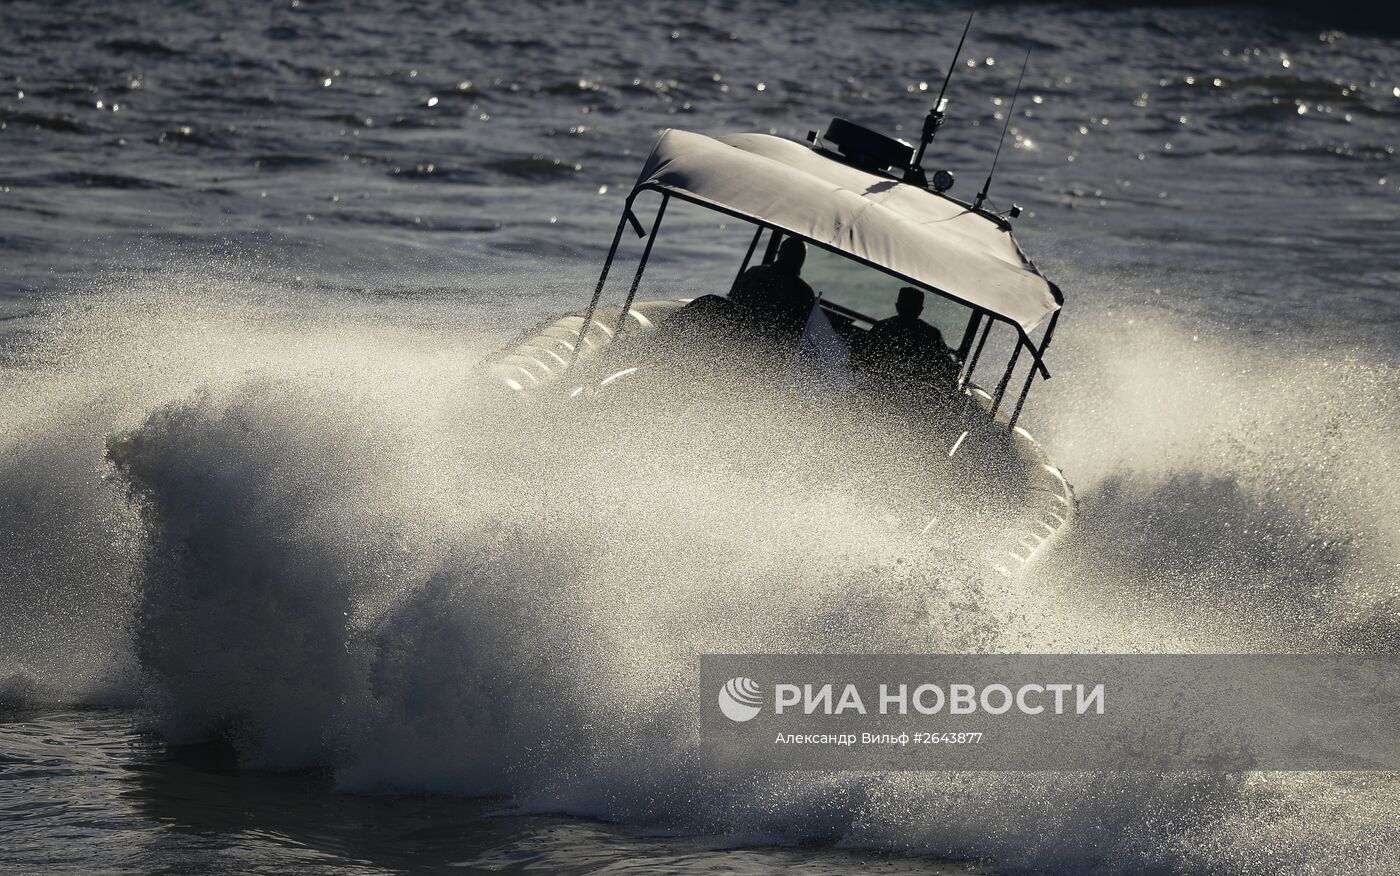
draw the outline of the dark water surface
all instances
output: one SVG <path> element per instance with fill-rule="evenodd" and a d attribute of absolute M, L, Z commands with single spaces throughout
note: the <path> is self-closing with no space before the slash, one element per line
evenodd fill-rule
<path fill-rule="evenodd" d="M 548 872 L 561 874 L 607 872 L 763 873 L 794 869 L 811 874 L 964 874 L 974 870 L 868 853 L 729 848 L 736 840 L 636 835 L 600 822 L 556 817 L 511 815 L 500 799 L 473 800 L 446 796 L 369 796 L 340 794 L 320 775 L 241 772 L 225 750 L 205 748 L 167 750 L 159 741 L 135 732 L 128 717 L 111 711 L 8 713 L 4 730 L 3 793 L 5 867 L 20 872 L 208 872 L 386 873 L 391 872 L 512 873 Z"/>
<path fill-rule="evenodd" d="M 802 134 L 839 114 L 909 137 L 936 93 L 967 7 L 905 3 L 111 3 L 12 1 L 0 8 L 0 865 L 0 872 L 911 872 L 1259 874 L 1400 873 L 1400 784 L 1391 774 L 774 776 L 725 782 L 695 764 L 694 654 L 754 651 L 1393 651 L 1400 641 L 1400 245 L 1400 48 L 1393 37 L 1263 8 L 1128 9 L 1000 3 L 981 10 L 951 92 L 951 116 L 927 164 L 954 169 L 963 198 L 982 185 L 1025 47 L 1034 49 L 991 201 L 1025 206 L 1017 237 L 1068 298 L 1048 381 L 1034 393 L 1026 422 L 1075 485 L 1081 504 L 1075 535 L 1021 580 L 985 582 L 955 551 L 933 551 L 841 495 L 695 468 L 666 424 L 641 423 L 615 447 L 578 444 L 558 422 L 526 435 L 474 376 L 476 364 L 520 328 L 584 300 L 626 193 L 659 129 Z M 662 237 L 644 295 L 712 292 L 728 279 L 747 235 L 701 214 L 677 211 Z M 123 434 L 134 449 L 120 474 L 105 452 Z M 134 477 L 161 503 L 155 510 L 128 492 Z M 605 483 L 608 504 L 579 501 Z"/>
<path fill-rule="evenodd" d="M 9 266 L 0 288 L 16 311 L 118 265 L 136 273 L 199 244 L 214 252 L 242 243 L 254 261 L 293 265 L 332 289 L 355 289 L 363 278 L 416 288 L 425 263 L 450 272 L 546 252 L 593 265 L 607 242 L 610 220 L 658 129 L 674 125 L 707 132 L 761 129 L 798 137 L 840 112 L 909 137 L 940 84 L 964 10 L 915 4 L 679 5 L 381 4 L 374 11 L 351 4 L 62 4 L 15 2 L 6 6 L 2 237 Z M 962 174 L 955 192 L 970 198 L 987 169 L 1024 46 L 1035 54 L 994 202 L 1019 201 L 1033 213 L 1019 225 L 1029 247 L 1072 294 L 1086 285 L 1173 283 L 1162 308 L 1194 313 L 1205 309 L 1242 328 L 1309 331 L 1345 322 L 1347 337 L 1391 338 L 1395 332 L 1397 257 L 1389 231 L 1399 182 L 1393 164 L 1400 110 L 1394 41 L 1262 9 L 1116 10 L 1056 5 L 1005 5 L 984 10 L 952 89 L 953 113 L 930 163 Z"/>

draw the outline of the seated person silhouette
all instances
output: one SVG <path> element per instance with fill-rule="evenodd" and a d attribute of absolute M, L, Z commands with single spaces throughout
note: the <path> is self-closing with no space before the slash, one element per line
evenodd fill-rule
<path fill-rule="evenodd" d="M 806 258 L 806 245 L 800 238 L 786 236 L 780 244 L 773 262 L 749 268 L 739 278 L 729 296 L 730 302 L 741 307 L 746 315 L 751 316 L 761 332 L 777 342 L 795 345 L 801 336 L 815 300 L 814 291 L 799 275 Z"/>
<path fill-rule="evenodd" d="M 918 318 L 924 306 L 924 291 L 913 287 L 904 287 L 899 290 L 895 316 L 879 321 L 858 341 L 853 350 L 852 365 L 861 373 L 904 381 L 909 379 L 942 381 L 950 384 L 956 379 L 957 365 L 939 330 Z"/>

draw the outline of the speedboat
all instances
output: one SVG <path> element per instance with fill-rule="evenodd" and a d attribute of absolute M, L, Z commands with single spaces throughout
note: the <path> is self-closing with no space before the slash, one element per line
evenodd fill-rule
<path fill-rule="evenodd" d="M 902 481 L 880 494 L 893 520 L 930 538 L 941 538 L 950 507 L 983 515 L 997 527 L 980 552 L 998 573 L 1013 577 L 1063 534 L 1073 519 L 1074 497 L 1070 485 L 1019 421 L 1035 380 L 1050 378 L 1046 357 L 1063 306 L 1063 296 L 1024 253 L 1011 232 L 1018 207 L 1000 214 L 984 207 L 988 184 L 972 203 L 950 196 L 951 172 L 924 173 L 921 158 L 944 116 L 941 97 L 926 123 L 919 148 L 841 118 L 803 142 L 758 132 L 713 136 L 675 129 L 662 132 L 628 195 L 590 301 L 525 333 L 488 363 L 490 374 L 512 393 L 550 406 L 619 407 L 654 418 L 675 413 L 669 402 L 701 403 L 713 419 L 787 402 L 808 406 L 806 421 L 848 460 L 867 465 L 860 482 Z M 735 250 L 731 295 L 757 265 L 772 265 L 785 238 L 802 240 L 808 253 L 800 275 L 818 293 L 798 342 L 783 346 L 764 333 L 734 332 L 744 315 L 723 296 L 639 298 L 638 294 L 670 205 L 716 213 L 722 224 L 752 229 Z M 890 374 L 862 375 L 852 357 L 892 313 L 903 288 L 919 289 L 925 302 L 918 318 L 947 339 L 940 376 L 891 384 Z M 602 299 L 629 228 L 645 241 L 620 304 L 606 305 Z M 918 483 L 961 484 L 959 499 L 922 493 Z M 752 437 L 726 451 L 739 458 L 777 436 Z M 881 456 L 897 458 L 897 465 L 880 465 Z"/>

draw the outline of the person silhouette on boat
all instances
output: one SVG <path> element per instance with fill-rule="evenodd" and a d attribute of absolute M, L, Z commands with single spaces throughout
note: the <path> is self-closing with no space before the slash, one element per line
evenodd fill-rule
<path fill-rule="evenodd" d="M 896 303 L 896 315 L 875 323 L 853 349 L 852 364 L 858 372 L 890 379 L 953 382 L 957 374 L 956 361 L 937 328 L 920 319 L 924 304 L 924 291 L 914 287 L 903 287 L 899 291 Z"/>
<path fill-rule="evenodd" d="M 797 351 L 817 297 L 809 285 L 801 279 L 800 272 L 806 256 L 806 246 L 800 238 L 786 237 L 780 242 L 773 262 L 746 269 L 737 279 L 727 297 L 713 294 L 701 296 L 684 305 L 672 318 L 668 319 L 654 341 L 659 354 L 693 365 L 696 361 L 721 366 L 767 361 L 771 357 L 774 363 Z"/>
<path fill-rule="evenodd" d="M 800 273 L 806 257 L 806 245 L 801 239 L 789 236 L 781 240 L 774 261 L 747 269 L 739 278 L 729 296 L 729 300 L 753 318 L 760 330 L 778 340 L 795 343 L 801 336 L 816 298 L 812 288 L 801 278 Z"/>

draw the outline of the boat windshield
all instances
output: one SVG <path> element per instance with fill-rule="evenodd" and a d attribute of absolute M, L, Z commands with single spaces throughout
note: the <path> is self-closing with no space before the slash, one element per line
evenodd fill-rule
<path fill-rule="evenodd" d="M 868 324 L 895 315 L 895 305 L 899 289 L 908 284 L 890 275 L 830 251 L 810 245 L 801 276 L 826 302 L 859 313 Z M 939 330 L 946 344 L 957 350 L 973 315 L 973 309 L 932 292 L 926 292 L 921 319 Z"/>

